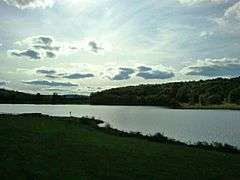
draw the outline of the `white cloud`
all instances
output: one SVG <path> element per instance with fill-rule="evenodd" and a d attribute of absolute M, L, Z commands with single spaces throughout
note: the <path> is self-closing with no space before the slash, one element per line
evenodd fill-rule
<path fill-rule="evenodd" d="M 135 73 L 135 70 L 131 68 L 129 68 L 121 67 L 117 70 L 120 71 L 111 78 L 108 78 L 115 81 L 123 80 L 127 80 L 131 78 L 131 75 Z"/>
<path fill-rule="evenodd" d="M 230 1 L 228 0 L 177 0 L 179 3 L 188 5 L 192 5 L 202 3 L 221 3 Z"/>
<path fill-rule="evenodd" d="M 10 55 L 15 56 L 20 58 L 24 58 L 26 57 L 32 59 L 36 59 L 34 60 L 39 59 L 43 58 L 41 57 L 41 53 L 38 52 L 30 49 L 28 49 L 26 50 L 21 51 L 17 50 L 9 50 Z"/>
<path fill-rule="evenodd" d="M 44 9 L 46 8 L 50 8 L 55 4 L 57 3 L 61 5 L 66 7 L 67 6 L 73 8 L 71 7 L 75 7 L 79 9 L 82 8 L 80 9 L 86 8 L 86 5 L 90 4 L 90 2 L 92 3 L 96 1 L 88 0 L 0 0 L 1 1 L 3 1 L 9 5 L 14 6 L 20 9 L 31 9 L 40 8 Z"/>
<path fill-rule="evenodd" d="M 37 36 L 29 37 L 21 41 L 14 42 L 16 43 L 14 44 L 21 47 L 26 49 L 21 51 L 17 50 L 11 50 L 10 55 L 15 55 L 19 57 L 22 57 L 22 51 L 23 51 L 25 56 L 26 52 L 30 53 L 30 50 L 32 55 L 34 51 L 34 55 L 38 54 L 39 55 L 37 56 L 41 58 L 36 58 L 34 59 L 52 58 L 56 58 L 58 54 L 59 55 L 67 55 L 81 51 L 97 54 L 102 54 L 100 53 L 110 51 L 112 50 L 111 45 L 106 43 L 102 43 L 99 41 L 94 39 L 86 38 L 78 41 L 72 42 L 60 42 L 56 41 L 53 37 L 49 36 L 41 35 Z M 13 51 L 18 53 L 16 54 L 17 53 L 12 53 Z M 21 53 L 19 56 L 19 52 Z"/>
<path fill-rule="evenodd" d="M 223 15 L 221 16 L 223 17 L 213 19 L 219 26 L 219 30 L 221 33 L 221 31 L 226 33 L 235 34 L 239 34 L 240 24 L 240 1 L 237 1 L 225 10 Z"/>
<path fill-rule="evenodd" d="M 61 47 L 57 45 L 52 37 L 44 36 L 39 36 L 35 37 L 31 37 L 21 41 L 14 43 L 22 47 L 27 48 L 24 50 L 10 50 L 10 55 L 16 56 L 21 58 L 22 57 L 27 57 L 31 59 L 36 59 L 51 58 L 55 58 L 57 53 L 59 52 Z"/>
<path fill-rule="evenodd" d="M 122 80 L 129 80 L 133 78 L 140 78 L 144 80 L 151 80 L 168 79 L 174 77 L 175 75 L 174 71 L 176 71 L 173 68 L 160 65 L 151 66 L 143 64 L 136 64 L 136 65 L 125 67 L 127 66 L 117 66 L 112 65 L 106 66 L 105 70 L 102 72 L 102 76 L 107 78 L 111 80 L 117 81 Z"/>
<path fill-rule="evenodd" d="M 2 0 L 5 2 L 10 5 L 14 6 L 20 9 L 26 9 L 43 8 L 52 7 L 55 2 L 55 0 Z"/>
<path fill-rule="evenodd" d="M 198 36 L 205 38 L 212 36 L 214 33 L 213 32 L 203 31 L 199 33 L 201 34 Z"/>
<path fill-rule="evenodd" d="M 0 80 L 0 88 L 1 86 L 5 86 L 9 83 L 6 81 L 5 81 Z"/>
<path fill-rule="evenodd" d="M 224 19 L 228 20 L 229 21 L 240 21 L 240 1 L 238 2 L 237 2 L 232 6 L 227 9 L 224 14 Z"/>

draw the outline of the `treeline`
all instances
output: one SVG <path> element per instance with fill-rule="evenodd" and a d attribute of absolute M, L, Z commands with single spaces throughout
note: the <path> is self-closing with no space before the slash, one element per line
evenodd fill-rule
<path fill-rule="evenodd" d="M 41 95 L 40 93 L 34 94 L 30 94 L 16 91 L 12 91 L 3 89 L 0 89 L 0 103 L 3 104 L 3 103 L 8 104 L 89 104 L 89 96 L 77 95 L 59 95 L 55 93 L 52 94 L 54 95 Z"/>
<path fill-rule="evenodd" d="M 132 86 L 112 89 L 94 93 L 90 94 L 90 104 L 103 105 L 146 105 L 161 106 L 180 107 L 184 104 L 191 105 L 199 105 L 203 106 L 212 105 L 218 105 L 226 103 L 236 104 L 240 104 L 240 77 L 235 78 L 227 79 L 220 78 L 209 80 L 205 80 L 185 82 L 178 82 L 162 84 Z"/>

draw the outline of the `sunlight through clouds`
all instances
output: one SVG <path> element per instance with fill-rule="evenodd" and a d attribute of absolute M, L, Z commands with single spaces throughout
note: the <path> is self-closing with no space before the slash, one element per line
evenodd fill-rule
<path fill-rule="evenodd" d="M 93 2 L 92 0 L 1 0 L 8 4 L 16 7 L 20 9 L 29 9 L 42 8 L 42 9 L 46 8 L 50 8 L 55 4 L 60 4 L 67 5 L 73 7 L 79 8 L 80 6 L 83 7 L 83 5 L 92 1 Z"/>
<path fill-rule="evenodd" d="M 160 2 L 156 0 L 145 1 L 137 0 L 60 0 L 0 0 L 1 21 L 0 36 L 0 78 L 9 82 L 9 86 L 14 89 L 19 88 L 24 88 L 22 81 L 30 82 L 40 80 L 37 84 L 51 84 L 51 82 L 66 82 L 94 89 L 98 87 L 113 87 L 142 84 L 170 82 L 178 80 L 193 80 L 205 77 L 214 77 L 210 74 L 229 76 L 238 75 L 238 69 L 233 67 L 237 63 L 227 62 L 223 66 L 212 60 L 231 59 L 239 59 L 240 36 L 239 0 L 230 1 L 226 0 L 164 0 Z M 39 70 L 55 70 L 55 74 L 47 74 L 35 73 Z M 35 82 L 27 85 L 32 88 Z M 199 62 L 206 63 L 202 66 Z M 25 69 L 23 72 L 18 69 Z M 191 63 L 186 64 L 187 60 Z"/>
<path fill-rule="evenodd" d="M 14 6 L 20 9 L 26 9 L 43 8 L 52 7 L 54 5 L 55 1 L 56 0 L 2 0 L 5 2 L 10 5 Z"/>

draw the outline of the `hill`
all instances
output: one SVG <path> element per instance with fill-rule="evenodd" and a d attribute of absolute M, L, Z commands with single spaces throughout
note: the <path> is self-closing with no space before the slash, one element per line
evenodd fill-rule
<path fill-rule="evenodd" d="M 162 84 L 152 84 L 135 86 L 131 86 L 111 89 L 100 92 L 92 93 L 90 96 L 90 103 L 98 105 L 140 105 L 163 106 L 167 106 L 176 108 L 187 107 L 218 107 L 239 107 L 240 101 L 240 77 L 235 78 L 227 79 L 220 78 L 209 80 L 205 80 L 185 82 L 178 82 Z"/>
<path fill-rule="evenodd" d="M 0 89 L 0 104 L 45 104 L 88 104 L 89 102 L 89 98 L 88 96 L 78 95 L 59 95 L 55 93 L 52 95 L 42 95 L 38 93 L 36 94 L 31 94 L 15 91 L 3 89 Z"/>

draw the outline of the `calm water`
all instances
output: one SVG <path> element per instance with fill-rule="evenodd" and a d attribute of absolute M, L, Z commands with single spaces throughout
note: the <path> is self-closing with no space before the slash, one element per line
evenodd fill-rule
<path fill-rule="evenodd" d="M 69 112 L 71 111 L 73 116 L 79 117 L 84 116 L 93 116 L 106 122 L 110 123 L 112 127 L 127 131 L 138 131 L 147 134 L 153 134 L 157 132 L 160 132 L 169 137 L 186 142 L 191 142 L 204 141 L 211 142 L 215 141 L 229 144 L 240 147 L 240 111 L 216 110 L 182 110 L 168 109 L 157 107 L 131 106 L 102 106 L 80 105 L 0 105 L 0 113 L 42 113 L 57 116 L 69 116 Z"/>

